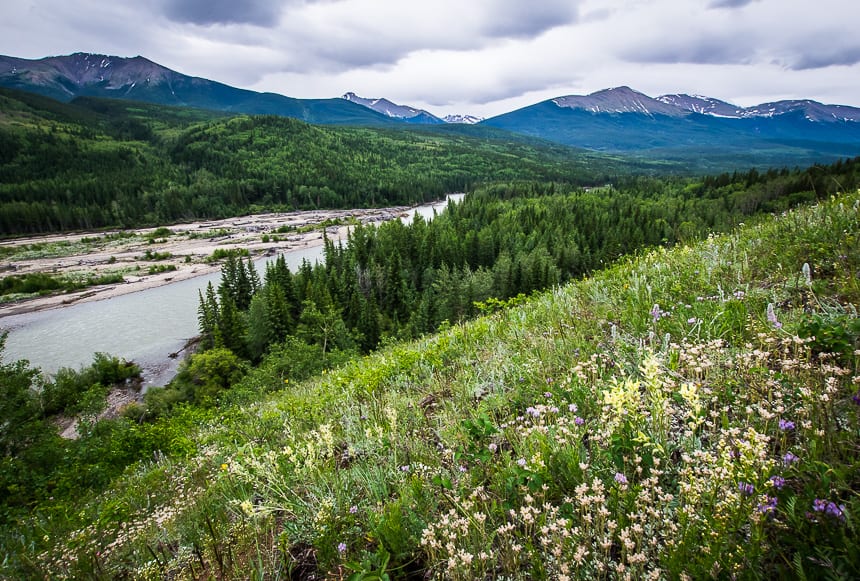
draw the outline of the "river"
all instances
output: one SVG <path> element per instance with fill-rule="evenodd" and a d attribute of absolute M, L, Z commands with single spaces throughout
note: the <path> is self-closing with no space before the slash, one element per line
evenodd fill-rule
<path fill-rule="evenodd" d="M 216 286 L 220 283 L 220 271 L 162 286 L 98 301 L 76 304 L 39 312 L 8 316 L 0 319 L 0 327 L 9 331 L 4 356 L 4 362 L 25 359 L 49 375 L 64 367 L 78 368 L 91 363 L 95 353 L 102 352 L 132 361 L 143 367 L 144 387 L 165 385 L 175 374 L 181 358 L 169 356 L 181 351 L 188 341 L 198 334 L 197 312 L 199 291 L 205 289 L 209 282 Z M 295 272 L 305 259 L 312 263 L 323 259 L 323 245 L 283 253 L 288 265 Z M 404 221 L 410 221 L 416 213 L 428 219 L 446 207 L 448 201 L 416 207 Z M 256 260 L 255 265 L 262 278 L 268 257 Z M 463 194 L 452 194 L 449 198 L 460 201 Z"/>

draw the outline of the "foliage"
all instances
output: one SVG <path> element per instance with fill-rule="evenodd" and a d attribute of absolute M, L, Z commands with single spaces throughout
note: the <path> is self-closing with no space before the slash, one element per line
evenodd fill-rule
<path fill-rule="evenodd" d="M 498 131 L 466 136 L 458 131 L 372 128 L 315 127 L 297 120 L 270 116 L 225 118 L 215 114 L 92 98 L 65 105 L 11 91 L 1 92 L 0 107 L 18 112 L 21 123 L 0 123 L 0 236 L 109 227 L 131 227 L 205 218 L 220 218 L 262 211 L 403 205 L 429 201 L 484 181 L 519 179 L 560 180 L 579 182 L 607 181 L 607 172 L 623 168 L 616 160 Z M 149 240 L 169 235 L 155 230 Z"/>
<path fill-rule="evenodd" d="M 589 276 L 413 342 L 394 343 L 303 380 L 281 375 L 295 346 L 307 364 L 323 349 L 289 340 L 226 392 L 256 394 L 209 414 L 179 405 L 174 422 L 152 424 L 194 440 L 181 454 L 145 463 L 125 473 L 103 494 L 59 505 L 40 500 L 33 514 L 2 534 L 6 576 L 177 578 L 317 577 L 470 579 L 657 578 L 856 578 L 860 572 L 857 526 L 858 355 L 821 355 L 851 330 L 858 300 L 856 234 L 860 228 L 860 192 L 780 215 L 689 245 L 641 251 Z M 819 345 L 797 333 L 818 316 L 830 339 Z M 806 284 L 803 264 L 815 277 Z"/>
<path fill-rule="evenodd" d="M 816 183 L 856 183 L 860 159 L 847 162 L 804 170 L 736 173 L 695 179 L 642 177 L 619 179 L 616 186 L 586 190 L 562 184 L 521 182 L 482 186 L 429 222 L 417 217 L 410 225 L 397 220 L 375 227 L 354 225 L 344 246 L 326 240 L 325 264 L 305 264 L 293 274 L 281 259 L 268 268 L 261 283 L 252 267 L 230 257 L 225 264 L 218 298 L 213 291 L 200 299 L 202 347 L 221 346 L 257 362 L 269 347 L 291 335 L 322 347 L 324 354 L 333 343 L 341 351 L 355 348 L 367 354 L 386 340 L 412 338 L 436 331 L 443 324 L 466 320 L 486 311 L 518 303 L 513 299 L 580 277 L 610 264 L 620 257 L 650 247 L 690 242 L 714 232 L 728 231 L 745 221 L 757 220 L 764 213 L 781 212 L 816 195 Z"/>

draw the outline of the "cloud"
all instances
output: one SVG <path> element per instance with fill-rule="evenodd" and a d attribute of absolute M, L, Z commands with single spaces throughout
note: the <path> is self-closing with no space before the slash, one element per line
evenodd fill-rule
<path fill-rule="evenodd" d="M 233 0 L 166 0 L 164 7 L 165 15 L 170 19 L 177 22 L 201 25 L 226 24 L 251 24 L 264 27 L 274 27 L 279 21 L 282 8 L 282 3 L 278 1 L 260 0 L 248 0 L 241 2 Z"/>
<path fill-rule="evenodd" d="M 484 9 L 484 21 L 480 27 L 481 31 L 491 37 L 503 37 L 526 38 L 533 37 L 553 28 L 569 24 L 575 21 L 578 15 L 578 3 L 568 0 L 552 0 L 540 2 L 524 2 L 520 0 L 491 0 Z"/>
<path fill-rule="evenodd" d="M 825 43 L 825 44 L 813 46 L 806 52 L 795 55 L 788 64 L 789 68 L 796 70 L 800 70 L 824 68 L 835 66 L 850 66 L 860 63 L 860 43 L 853 46 L 835 46 Z"/>
<path fill-rule="evenodd" d="M 713 0 L 708 4 L 708 8 L 739 8 L 761 0 Z"/>

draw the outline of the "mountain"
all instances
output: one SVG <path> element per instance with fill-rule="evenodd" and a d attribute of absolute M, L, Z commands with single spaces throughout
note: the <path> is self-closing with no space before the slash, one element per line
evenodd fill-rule
<path fill-rule="evenodd" d="M 654 159 L 679 160 L 697 160 L 700 168 L 707 169 L 730 163 L 742 163 L 746 165 L 781 165 L 829 160 L 860 155 L 860 109 L 838 105 L 825 105 L 811 100 L 774 102 L 746 108 L 708 97 L 679 94 L 653 98 L 627 87 L 617 87 L 582 96 L 572 95 L 559 97 L 485 120 L 481 124 L 574 146 L 609 152 L 623 152 Z"/>
<path fill-rule="evenodd" d="M 746 108 L 708 97 L 679 94 L 656 97 L 658 101 L 692 112 L 719 117 L 740 119 L 744 118 L 771 117 L 800 112 L 808 121 L 825 123 L 852 122 L 860 122 L 860 108 L 851 107 L 842 105 L 827 105 L 811 100 L 786 100 L 762 104 Z"/>
<path fill-rule="evenodd" d="M 348 92 L 341 97 L 345 100 L 352 102 L 392 118 L 402 120 L 408 123 L 433 124 L 440 124 L 446 122 L 424 110 L 418 109 L 408 106 L 396 104 L 384 98 L 374 99 L 364 98 L 357 95 L 353 92 Z"/>
<path fill-rule="evenodd" d="M 476 124 L 484 120 L 484 118 L 471 115 L 446 115 L 443 119 L 446 123 L 459 124 L 464 124 L 471 125 Z"/>
<path fill-rule="evenodd" d="M 169 69 L 140 56 L 130 58 L 82 53 L 31 60 L 0 55 L 0 87 L 12 88 L 40 94 L 65 102 L 84 96 L 119 98 L 168 105 L 199 108 L 249 114 L 269 114 L 290 117 L 317 124 L 385 125 L 395 123 L 390 117 L 342 99 L 296 99 L 272 93 L 261 93 L 237 88 L 206 79 L 188 76 Z"/>

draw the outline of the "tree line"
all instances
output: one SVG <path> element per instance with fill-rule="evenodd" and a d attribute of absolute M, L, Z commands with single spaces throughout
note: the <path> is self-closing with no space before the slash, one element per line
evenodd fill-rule
<path fill-rule="evenodd" d="M 750 171 L 698 179 L 630 177 L 610 187 L 587 189 L 556 183 L 514 182 L 482 187 L 428 222 L 418 215 L 409 225 L 397 220 L 376 227 L 359 225 L 352 228 L 345 245 L 325 240 L 325 263 L 306 263 L 292 273 L 282 257 L 269 264 L 261 277 L 251 262 L 231 257 L 222 268 L 222 280 L 217 289 L 210 284 L 199 300 L 199 318 L 203 349 L 222 348 L 246 360 L 257 361 L 272 347 L 292 338 L 317 347 L 324 353 L 334 350 L 367 353 L 386 340 L 413 338 L 474 316 L 491 306 L 583 276 L 641 248 L 688 242 L 712 232 L 726 231 L 759 214 L 776 212 L 832 194 L 835 190 L 860 186 L 860 158 L 802 170 Z"/>

